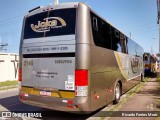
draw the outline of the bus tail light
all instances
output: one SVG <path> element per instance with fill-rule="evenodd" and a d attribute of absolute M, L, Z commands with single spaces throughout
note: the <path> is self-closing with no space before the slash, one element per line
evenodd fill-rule
<path fill-rule="evenodd" d="M 87 96 L 88 94 L 88 70 L 76 70 L 75 73 L 75 84 L 76 90 L 75 93 L 76 91 L 76 96 Z"/>
<path fill-rule="evenodd" d="M 20 99 L 25 100 L 27 100 L 27 97 L 30 96 L 26 93 L 20 93 Z"/>
<path fill-rule="evenodd" d="M 18 80 L 20 83 L 22 80 L 22 69 L 20 67 L 19 72 L 19 74 L 18 77 L 19 75 Z"/>

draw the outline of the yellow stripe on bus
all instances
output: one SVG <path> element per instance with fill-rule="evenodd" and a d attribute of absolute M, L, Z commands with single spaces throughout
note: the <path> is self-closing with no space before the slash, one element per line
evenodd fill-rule
<path fill-rule="evenodd" d="M 123 67 L 120 56 L 119 56 L 118 52 L 115 52 L 115 54 L 119 67 L 121 72 L 127 81 L 128 77 L 129 78 L 125 71 L 124 72 Z"/>
<path fill-rule="evenodd" d="M 51 92 L 51 97 L 59 97 L 59 98 L 62 97 L 62 98 L 74 98 L 75 97 L 75 92 L 70 92 L 70 91 L 59 91 L 59 94 L 57 92 L 53 92 L 53 91 Z M 40 95 L 40 90 L 37 89 L 31 88 L 30 87 L 23 87 L 21 89 L 22 92 L 27 93 L 32 95 L 37 95 L 38 96 Z M 60 95 L 59 95 L 60 94 Z"/>

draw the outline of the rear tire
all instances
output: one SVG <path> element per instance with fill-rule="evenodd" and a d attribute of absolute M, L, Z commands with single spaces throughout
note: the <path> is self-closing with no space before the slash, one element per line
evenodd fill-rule
<path fill-rule="evenodd" d="M 117 104 L 120 100 L 121 94 L 121 86 L 119 82 L 118 81 L 114 90 L 115 91 L 115 95 L 114 99 L 113 104 Z"/>

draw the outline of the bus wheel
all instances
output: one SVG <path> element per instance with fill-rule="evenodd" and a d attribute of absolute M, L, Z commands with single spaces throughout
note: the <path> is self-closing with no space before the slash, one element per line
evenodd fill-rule
<path fill-rule="evenodd" d="M 117 104 L 120 100 L 121 94 L 121 86 L 119 82 L 117 82 L 116 86 L 114 92 L 115 90 L 115 97 L 113 103 L 113 104 Z"/>

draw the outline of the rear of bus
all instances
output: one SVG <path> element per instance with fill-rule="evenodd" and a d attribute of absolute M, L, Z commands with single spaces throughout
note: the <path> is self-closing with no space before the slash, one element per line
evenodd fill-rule
<path fill-rule="evenodd" d="M 20 54 L 19 77 L 19 81 L 21 85 L 20 90 L 19 97 L 22 102 L 28 104 L 51 109 L 63 111 L 88 111 L 90 110 L 88 94 L 89 74 L 88 69 L 85 65 L 87 53 L 88 47 L 86 43 L 85 38 L 81 41 L 82 38 L 80 34 L 86 34 L 87 27 L 84 31 L 81 29 L 84 25 L 78 25 L 82 32 L 76 28 L 79 21 L 82 20 L 82 16 L 77 14 L 83 11 L 81 6 L 79 9 L 79 3 L 70 3 L 66 4 L 50 5 L 46 7 L 39 7 L 32 10 L 25 16 L 23 25 L 22 32 L 20 47 Z M 87 21 L 86 17 L 83 22 Z M 85 5 L 85 10 L 87 8 Z M 85 14 L 87 10 L 84 11 Z"/>

